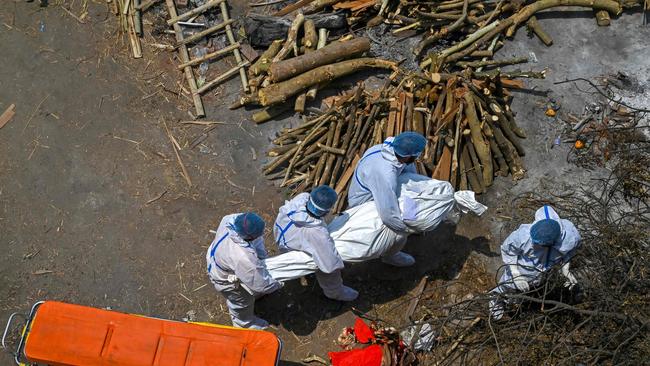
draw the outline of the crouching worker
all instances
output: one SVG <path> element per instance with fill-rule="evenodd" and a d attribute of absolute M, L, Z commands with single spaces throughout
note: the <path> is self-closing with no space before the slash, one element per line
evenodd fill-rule
<path fill-rule="evenodd" d="M 383 262 L 392 266 L 405 267 L 415 264 L 415 258 L 401 250 L 407 242 L 408 229 L 403 220 L 398 199 L 399 188 L 398 183 L 398 177 L 405 173 L 417 173 L 414 163 L 423 151 L 427 142 L 426 138 L 418 133 L 409 131 L 402 133 L 395 137 L 388 137 L 383 144 L 375 145 L 367 150 L 357 165 L 354 172 L 354 178 L 350 184 L 348 196 L 348 202 L 350 208 L 363 204 L 370 201 L 374 201 L 379 215 L 384 225 L 399 234 L 398 241 L 392 249 L 381 258 Z"/>
<path fill-rule="evenodd" d="M 497 287 L 490 292 L 494 294 L 501 294 L 521 292 L 527 292 L 543 284 L 547 272 L 557 265 L 561 265 L 561 273 L 566 278 L 565 287 L 572 288 L 577 284 L 577 279 L 570 273 L 569 263 L 580 244 L 580 236 L 575 226 L 569 221 L 560 218 L 553 208 L 546 205 L 536 211 L 535 220 L 532 224 L 525 224 L 509 235 L 501 246 L 502 258 L 506 268 Z M 491 315 L 496 321 L 503 317 L 506 300 L 498 297 L 489 302 Z"/>
<path fill-rule="evenodd" d="M 328 186 L 319 186 L 310 193 L 303 193 L 299 194 L 279 209 L 279 213 L 274 226 L 274 236 L 282 252 L 294 250 L 301 251 L 311 255 L 318 268 L 315 276 L 326 297 L 340 301 L 351 301 L 357 298 L 358 292 L 342 284 L 341 271 L 344 267 L 343 262 L 328 231 L 324 218 L 337 201 L 337 193 Z"/>
<path fill-rule="evenodd" d="M 214 286 L 226 299 L 233 326 L 244 328 L 263 329 L 268 327 L 268 322 L 254 315 L 254 304 L 256 297 L 271 293 L 282 287 L 282 283 L 272 278 L 266 269 L 262 260 L 267 254 L 264 247 L 263 234 L 265 225 L 263 219 L 254 213 L 244 213 L 225 216 L 217 229 L 215 238 L 208 250 L 206 257 L 209 277 Z"/>

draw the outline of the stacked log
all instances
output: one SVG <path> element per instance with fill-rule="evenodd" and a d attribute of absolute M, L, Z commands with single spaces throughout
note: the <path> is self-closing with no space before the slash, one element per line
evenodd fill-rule
<path fill-rule="evenodd" d="M 289 105 L 292 104 L 295 111 L 303 113 L 306 107 L 306 102 L 315 98 L 318 89 L 339 78 L 367 68 L 375 68 L 396 70 L 397 66 L 394 62 L 362 56 L 370 50 L 370 39 L 363 38 L 340 39 L 327 45 L 328 32 L 326 28 L 318 28 L 315 21 L 299 13 L 288 28 L 286 39 L 279 39 L 271 42 L 268 48 L 250 68 L 250 79 L 249 86 L 252 93 L 244 96 L 230 108 L 235 108 L 245 105 L 257 105 L 268 108 L 254 114 L 252 118 L 256 123 L 262 123 L 290 109 Z"/>
<path fill-rule="evenodd" d="M 307 120 L 296 128 L 284 128 L 273 142 L 276 146 L 268 151 L 268 156 L 275 158 L 265 166 L 264 172 L 271 179 L 282 179 L 281 186 L 289 186 L 300 192 L 321 184 L 328 184 L 334 187 L 340 196 L 336 206 L 338 211 L 344 208 L 347 190 L 357 162 L 366 149 L 404 131 L 415 131 L 425 135 L 428 141 L 425 151 L 415 163 L 419 172 L 432 178 L 450 181 L 456 189 L 469 189 L 481 194 L 491 185 L 495 176 L 511 176 L 515 180 L 523 178 L 525 172 L 521 157 L 525 154 L 520 140 L 526 136 L 516 124 L 509 104 L 512 98 L 507 88 L 518 84 L 498 74 L 479 78 L 475 75 L 447 74 L 424 75 L 420 74 L 393 80 L 389 78 L 381 91 L 367 91 L 361 84 L 350 92 L 336 98 L 324 113 Z"/>

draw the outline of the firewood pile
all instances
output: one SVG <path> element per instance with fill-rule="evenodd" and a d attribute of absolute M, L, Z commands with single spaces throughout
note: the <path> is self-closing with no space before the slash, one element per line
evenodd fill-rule
<path fill-rule="evenodd" d="M 252 93 L 242 97 L 231 108 L 252 104 L 260 105 L 268 108 L 254 114 L 252 118 L 256 123 L 262 123 L 292 108 L 297 112 L 304 113 L 306 102 L 315 98 L 318 90 L 333 80 L 356 72 L 366 68 L 396 69 L 396 63 L 384 60 L 365 57 L 361 56 L 370 50 L 370 40 L 366 38 L 340 39 L 327 45 L 327 29 L 321 28 L 317 30 L 314 21 L 305 18 L 302 14 L 298 14 L 292 23 L 285 41 L 279 40 L 272 42 L 269 47 L 252 66 L 249 71 L 251 75 L 249 86 Z M 302 29 L 304 36 L 299 43 L 298 34 Z"/>
<path fill-rule="evenodd" d="M 516 124 L 509 105 L 512 99 L 508 88 L 521 87 L 521 82 L 496 74 L 434 74 L 429 77 L 418 74 L 405 75 L 395 72 L 380 91 L 368 91 L 361 84 L 351 92 L 334 98 L 326 111 L 294 128 L 284 128 L 273 142 L 275 146 L 266 154 L 274 159 L 263 170 L 270 179 L 282 179 L 281 186 L 292 186 L 299 192 L 321 184 L 330 184 L 340 196 L 336 211 L 343 209 L 347 190 L 357 162 L 367 148 L 383 142 L 385 138 L 407 131 L 417 131 L 428 138 L 427 147 L 416 163 L 419 172 L 436 179 L 449 181 L 458 189 L 470 189 L 478 193 L 484 192 L 492 183 L 494 176 L 511 176 L 515 180 L 524 177 L 524 172 L 521 157 L 525 154 L 520 139 L 527 137 Z"/>
<path fill-rule="evenodd" d="M 511 38 L 520 26 L 526 25 L 529 32 L 537 36 L 545 45 L 550 46 L 554 41 L 541 27 L 535 16 L 538 12 L 552 8 L 562 7 L 561 11 L 577 7 L 593 9 L 598 26 L 608 26 L 611 21 L 610 15 L 619 15 L 623 8 L 633 8 L 643 5 L 640 1 L 634 0 L 617 1 L 613 0 L 544 0 L 529 2 L 521 0 L 505 1 L 461 0 L 435 1 L 382 0 L 300 0 L 275 12 L 275 16 L 283 16 L 302 12 L 309 14 L 331 10 L 332 15 L 345 12 L 349 26 L 358 29 L 375 27 L 383 23 L 392 27 L 392 33 L 397 36 L 420 36 L 421 40 L 413 52 L 418 56 L 425 56 L 421 68 L 430 67 L 435 71 L 457 66 L 461 68 L 468 67 L 467 62 L 480 66 L 511 64 L 521 62 L 521 59 L 503 60 L 491 60 L 494 53 L 499 47 L 499 43 L 504 37 Z"/>

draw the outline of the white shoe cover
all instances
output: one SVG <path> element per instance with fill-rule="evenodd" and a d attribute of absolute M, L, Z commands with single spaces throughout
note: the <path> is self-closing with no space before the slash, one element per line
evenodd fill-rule
<path fill-rule="evenodd" d="M 334 300 L 342 301 L 346 302 L 353 301 L 358 297 L 359 293 L 355 290 L 349 287 L 342 285 L 340 289 L 337 293 L 330 297 L 327 293 L 326 296 L 327 297 Z"/>
<path fill-rule="evenodd" d="M 397 267 L 406 267 L 414 265 L 415 261 L 414 257 L 406 253 L 400 251 L 393 255 L 389 257 L 382 257 L 381 259 L 383 263 Z"/>

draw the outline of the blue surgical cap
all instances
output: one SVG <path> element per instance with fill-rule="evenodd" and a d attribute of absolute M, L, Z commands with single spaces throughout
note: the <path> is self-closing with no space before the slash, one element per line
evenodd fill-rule
<path fill-rule="evenodd" d="M 530 230 L 530 234 L 533 244 L 545 246 L 551 246 L 560 238 L 561 234 L 561 230 L 560 226 L 558 222 L 552 219 L 543 219 L 533 224 Z"/>
<path fill-rule="evenodd" d="M 263 234 L 265 225 L 263 219 L 257 214 L 250 212 L 239 214 L 235 219 L 233 226 L 234 230 L 245 240 L 251 240 L 255 239 L 259 237 Z"/>
<path fill-rule="evenodd" d="M 408 131 L 409 132 L 404 132 L 395 137 L 392 143 L 393 148 L 396 155 L 403 157 L 416 157 L 420 155 L 424 149 L 427 141 L 425 137 L 420 134 L 416 132 Z"/>
<path fill-rule="evenodd" d="M 334 189 L 326 185 L 322 185 L 317 187 L 311 192 L 309 200 L 307 203 L 307 208 L 310 212 L 319 217 L 324 216 L 327 214 L 337 201 L 337 194 Z"/>

